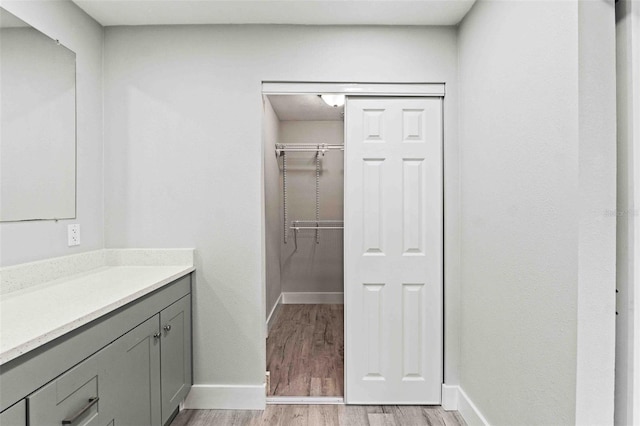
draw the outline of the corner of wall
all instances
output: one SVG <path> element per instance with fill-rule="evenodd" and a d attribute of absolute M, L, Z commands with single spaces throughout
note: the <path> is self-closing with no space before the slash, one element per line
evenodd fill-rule
<path fill-rule="evenodd" d="M 442 384 L 442 408 L 446 411 L 458 411 L 468 426 L 489 426 L 490 424 L 483 415 L 474 403 L 463 390 L 460 386 Z"/>

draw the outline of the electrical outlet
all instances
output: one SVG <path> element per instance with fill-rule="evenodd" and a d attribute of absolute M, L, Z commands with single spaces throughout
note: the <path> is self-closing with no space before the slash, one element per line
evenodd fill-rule
<path fill-rule="evenodd" d="M 68 225 L 68 246 L 76 246 L 80 244 L 80 225 L 78 224 L 70 224 L 72 225 Z"/>

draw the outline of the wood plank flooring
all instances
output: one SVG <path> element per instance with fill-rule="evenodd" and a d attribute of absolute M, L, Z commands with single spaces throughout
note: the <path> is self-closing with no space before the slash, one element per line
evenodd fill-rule
<path fill-rule="evenodd" d="M 343 396 L 344 341 L 343 336 L 343 305 L 283 305 L 267 340 L 267 368 L 271 373 L 270 396 Z M 458 412 L 447 412 L 438 406 L 378 406 L 312 405 L 268 405 L 264 411 L 239 410 L 182 410 L 170 426 L 203 426 L 208 425 L 241 426 L 433 426 L 466 426 Z"/>
<path fill-rule="evenodd" d="M 261 425 L 286 426 L 409 426 L 465 426 L 466 424 L 458 412 L 447 412 L 438 406 L 372 406 L 318 405 L 267 405 L 266 411 L 232 410 L 185 410 L 181 411 L 170 426 L 201 426 L 208 425 L 241 426 L 257 426 Z"/>
<path fill-rule="evenodd" d="M 267 342 L 267 371 L 270 371 L 270 386 L 268 396 L 343 396 L 344 339 L 343 334 L 343 305 L 335 304 L 287 304 L 281 306 L 276 321 L 271 330 Z"/>

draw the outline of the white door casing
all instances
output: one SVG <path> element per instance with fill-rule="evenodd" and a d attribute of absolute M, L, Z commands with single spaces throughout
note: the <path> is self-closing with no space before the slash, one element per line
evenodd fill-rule
<path fill-rule="evenodd" d="M 442 97 L 404 98 L 349 97 L 345 112 L 345 339 L 345 401 L 350 404 L 441 404 L 443 326 L 442 319 L 443 258 Z"/>

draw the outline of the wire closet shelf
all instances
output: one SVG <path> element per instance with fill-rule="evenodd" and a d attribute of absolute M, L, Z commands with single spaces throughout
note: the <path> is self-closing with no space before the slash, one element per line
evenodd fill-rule
<path fill-rule="evenodd" d="M 336 230 L 343 229 L 343 222 L 335 220 L 320 220 L 320 187 L 319 183 L 321 170 L 320 155 L 324 156 L 325 152 L 331 150 L 344 150 L 344 144 L 300 144 L 275 144 L 276 157 L 282 157 L 282 167 L 283 177 L 282 181 L 283 199 L 284 232 L 283 239 L 285 245 L 288 241 L 288 234 L 290 229 L 294 231 L 296 250 L 298 232 L 302 230 L 314 230 L 316 243 L 319 243 L 319 230 Z M 315 220 L 298 220 L 292 221 L 290 228 L 288 221 L 288 203 L 287 192 L 288 188 L 287 175 L 287 152 L 314 152 L 316 157 L 315 180 Z"/>

